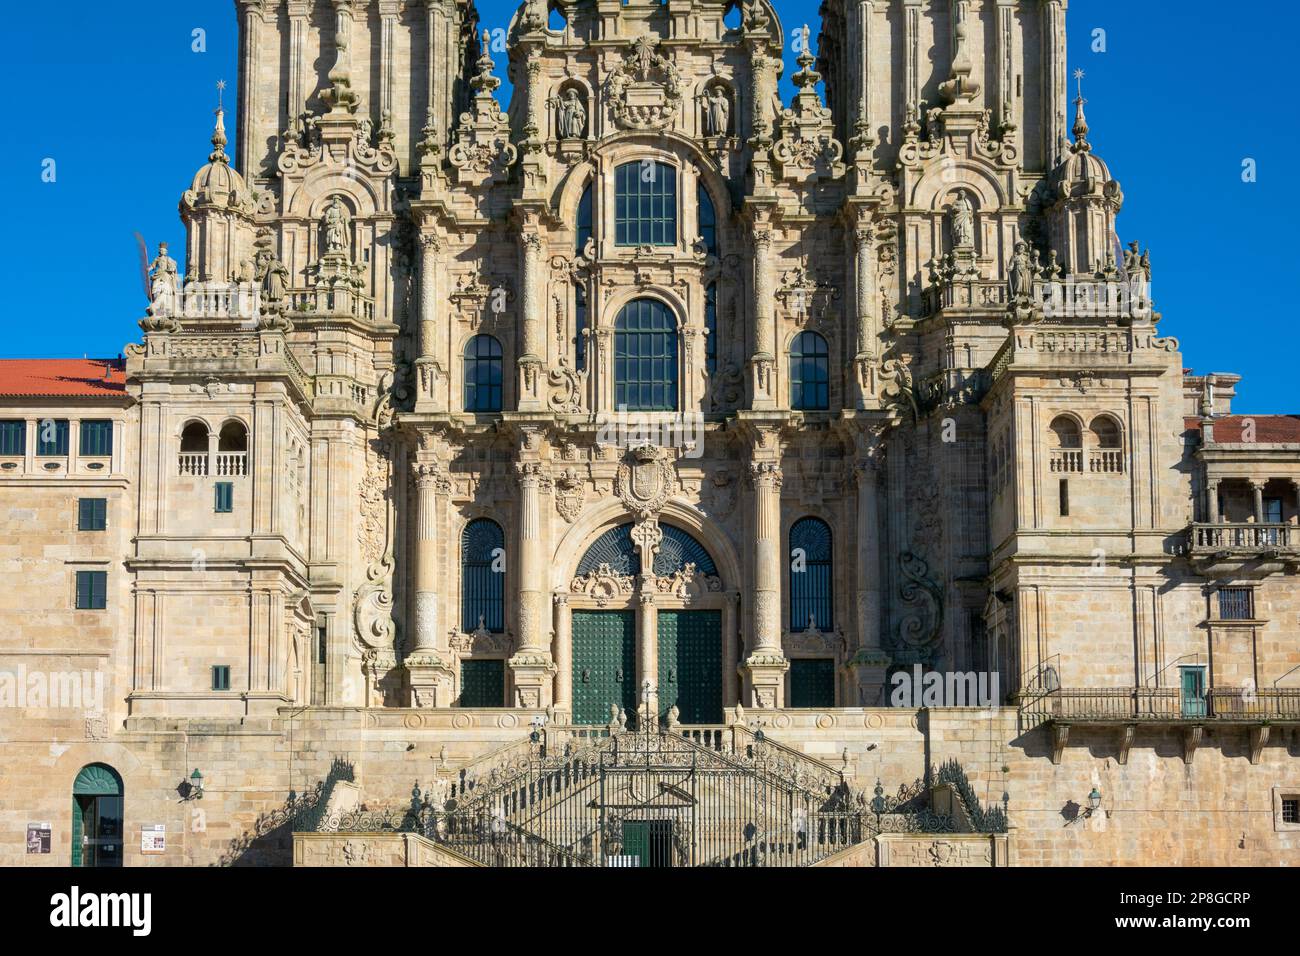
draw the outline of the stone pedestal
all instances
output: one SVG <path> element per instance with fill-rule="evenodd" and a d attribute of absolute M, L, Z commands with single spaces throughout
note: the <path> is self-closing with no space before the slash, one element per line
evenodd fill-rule
<path fill-rule="evenodd" d="M 552 705 L 552 693 L 553 679 L 557 669 L 549 654 L 522 651 L 508 660 L 514 688 L 514 706 L 523 709 L 542 709 Z"/>
<path fill-rule="evenodd" d="M 404 664 L 407 672 L 410 706 L 423 709 L 452 707 L 455 693 L 455 676 L 451 661 L 436 652 L 418 651 L 405 659 Z"/>
<path fill-rule="evenodd" d="M 749 686 L 749 706 L 754 709 L 767 710 L 785 707 L 784 688 L 784 679 L 789 667 L 789 661 L 779 653 L 770 653 L 756 652 L 746 660 L 744 666 Z"/>
<path fill-rule="evenodd" d="M 859 650 L 850 661 L 848 666 L 856 688 L 856 701 L 847 702 L 862 707 L 888 706 L 886 676 L 892 659 L 881 650 Z"/>

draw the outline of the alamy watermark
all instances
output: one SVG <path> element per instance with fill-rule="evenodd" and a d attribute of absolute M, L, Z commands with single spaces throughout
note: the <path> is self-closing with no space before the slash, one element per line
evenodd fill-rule
<path fill-rule="evenodd" d="M 703 456 L 704 444 L 704 417 L 700 412 L 663 412 L 657 413 L 631 412 L 622 404 L 614 414 L 602 411 L 596 414 L 597 445 L 627 449 L 646 446 L 680 449 L 684 458 L 699 458 Z"/>

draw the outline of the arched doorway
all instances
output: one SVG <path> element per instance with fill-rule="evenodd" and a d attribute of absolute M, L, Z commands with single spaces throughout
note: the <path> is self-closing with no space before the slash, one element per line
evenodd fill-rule
<path fill-rule="evenodd" d="M 103 764 L 91 764 L 82 768 L 74 781 L 72 797 L 72 846 L 71 865 L 75 867 L 120 867 L 123 863 L 124 800 L 122 780 L 115 770 Z"/>
<path fill-rule="evenodd" d="M 587 549 L 577 567 L 567 601 L 572 607 L 569 625 L 573 723 L 603 725 L 621 710 L 633 724 L 648 689 L 660 720 L 672 713 L 681 724 L 693 725 L 721 723 L 724 701 L 724 663 L 730 657 L 724 635 L 734 630 L 729 619 L 734 604 L 724 592 L 715 562 L 705 547 L 689 533 L 672 525 L 660 525 L 652 568 L 645 569 L 633 538 L 633 525 L 628 523 L 607 529 Z"/>

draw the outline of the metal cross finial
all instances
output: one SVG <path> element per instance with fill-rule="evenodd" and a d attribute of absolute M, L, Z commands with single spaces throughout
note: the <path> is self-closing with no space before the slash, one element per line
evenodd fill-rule
<path fill-rule="evenodd" d="M 218 81 L 216 85 L 218 92 L 218 110 L 223 109 L 223 100 L 224 90 L 226 87 L 226 81 L 223 79 Z"/>
<path fill-rule="evenodd" d="M 1078 93 L 1079 101 L 1084 103 L 1088 102 L 1083 98 L 1082 91 L 1082 80 L 1086 75 L 1085 71 L 1079 67 L 1073 74 L 1078 84 Z"/>

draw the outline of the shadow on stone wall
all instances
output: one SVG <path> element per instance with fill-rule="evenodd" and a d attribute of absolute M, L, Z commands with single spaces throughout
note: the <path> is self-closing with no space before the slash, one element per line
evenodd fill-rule
<path fill-rule="evenodd" d="M 231 867 L 244 866 L 292 866 L 292 835 L 294 831 L 315 830 L 326 808 L 335 785 L 339 781 L 355 781 L 354 765 L 336 757 L 326 777 L 300 796 L 290 790 L 283 805 L 258 816 L 252 827 L 231 842 L 215 865 Z"/>

